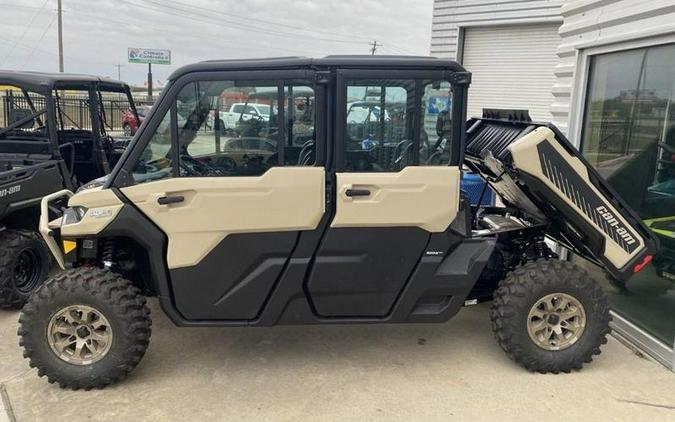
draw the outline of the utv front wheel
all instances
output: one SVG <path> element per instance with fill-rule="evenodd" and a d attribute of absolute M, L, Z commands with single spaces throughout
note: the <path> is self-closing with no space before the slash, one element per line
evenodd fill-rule
<path fill-rule="evenodd" d="M 600 353 L 600 346 L 606 343 L 610 318 L 607 298 L 599 287 L 584 270 L 569 262 L 554 260 L 541 260 L 530 262 L 509 273 L 496 290 L 490 316 L 496 338 L 509 357 L 529 370 L 544 373 L 569 372 L 574 369 L 581 369 L 583 364 L 591 362 L 593 356 Z"/>
<path fill-rule="evenodd" d="M 24 349 L 24 357 L 28 358 L 30 366 L 38 368 L 38 375 L 47 377 L 50 383 L 57 382 L 62 388 L 81 389 L 102 388 L 121 379 L 137 366 L 146 351 L 151 333 L 149 312 L 144 298 L 137 289 L 119 275 L 99 268 L 84 267 L 66 271 L 49 280 L 31 297 L 22 310 L 19 321 L 20 344 Z"/>
<path fill-rule="evenodd" d="M 29 230 L 20 230 L 10 229 L 0 233 L 0 282 L 0 308 L 7 309 L 17 309 L 21 308 L 33 291 L 47 278 L 49 270 L 49 253 L 45 244 L 37 233 Z"/>

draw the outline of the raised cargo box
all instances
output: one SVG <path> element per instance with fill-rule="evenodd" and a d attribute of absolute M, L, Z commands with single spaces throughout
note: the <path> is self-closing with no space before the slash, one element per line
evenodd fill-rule
<path fill-rule="evenodd" d="M 475 172 L 480 174 L 500 196 L 505 204 L 523 211 L 532 222 L 549 224 L 548 232 L 556 239 L 587 258 L 603 265 L 612 276 L 624 280 L 647 264 L 657 249 L 658 241 L 637 215 L 579 153 L 556 127 L 550 124 L 534 123 L 522 111 L 503 113 L 487 112 L 490 117 L 469 120 L 467 126 L 466 163 Z"/>

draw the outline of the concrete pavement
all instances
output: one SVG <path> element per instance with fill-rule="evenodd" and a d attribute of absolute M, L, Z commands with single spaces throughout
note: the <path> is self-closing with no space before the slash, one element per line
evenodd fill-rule
<path fill-rule="evenodd" d="M 530 374 L 510 361 L 492 338 L 485 304 L 466 309 L 448 324 L 432 325 L 326 326 L 255 328 L 175 328 L 152 301 L 154 326 L 150 349 L 138 368 L 123 382 L 107 389 L 86 392 L 63 390 L 38 377 L 22 357 L 16 334 L 18 312 L 0 312 L 0 382 L 5 389 L 16 422 L 41 421 L 229 421 L 474 421 L 675 421 L 675 375 L 657 364 L 637 356 L 612 338 L 594 362 L 582 371 L 567 375 Z"/>

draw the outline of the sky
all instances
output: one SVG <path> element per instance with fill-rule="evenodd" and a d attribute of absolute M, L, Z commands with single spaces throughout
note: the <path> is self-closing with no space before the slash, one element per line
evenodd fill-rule
<path fill-rule="evenodd" d="M 377 40 L 376 54 L 404 54 L 429 55 L 433 0 L 63 0 L 64 63 L 65 72 L 94 74 L 117 78 L 119 63 L 121 79 L 134 85 L 142 85 L 147 76 L 147 65 L 127 63 L 127 47 L 170 49 L 172 53 L 172 65 L 153 65 L 153 81 L 164 81 L 173 70 L 183 65 L 203 60 L 260 57 L 297 56 L 321 57 L 330 54 L 369 54 L 372 41 Z M 57 0 L 0 0 L 0 69 L 58 71 L 57 26 Z"/>

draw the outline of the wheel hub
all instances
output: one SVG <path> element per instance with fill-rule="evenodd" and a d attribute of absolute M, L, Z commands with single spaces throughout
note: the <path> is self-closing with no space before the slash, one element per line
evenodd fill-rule
<path fill-rule="evenodd" d="M 112 344 L 113 335 L 110 323 L 102 313 L 93 307 L 85 305 L 73 305 L 61 309 L 52 316 L 49 323 L 47 333 L 49 345 L 53 352 L 61 359 L 69 363 L 77 365 L 86 365 L 94 363 L 106 356 Z"/>
<path fill-rule="evenodd" d="M 16 288 L 21 291 L 29 294 L 39 281 L 40 277 L 40 259 L 38 254 L 32 249 L 24 249 L 19 254 L 14 266 L 14 280 Z"/>
<path fill-rule="evenodd" d="M 553 351 L 566 349 L 578 341 L 585 330 L 586 316 L 583 306 L 575 297 L 565 293 L 553 293 L 543 297 L 535 303 L 528 314 L 527 325 L 528 333 L 532 341 L 540 348 Z"/>
<path fill-rule="evenodd" d="M 81 327 L 77 328 L 76 333 L 78 337 L 85 339 L 90 336 L 90 330 L 85 326 L 79 326 Z"/>

